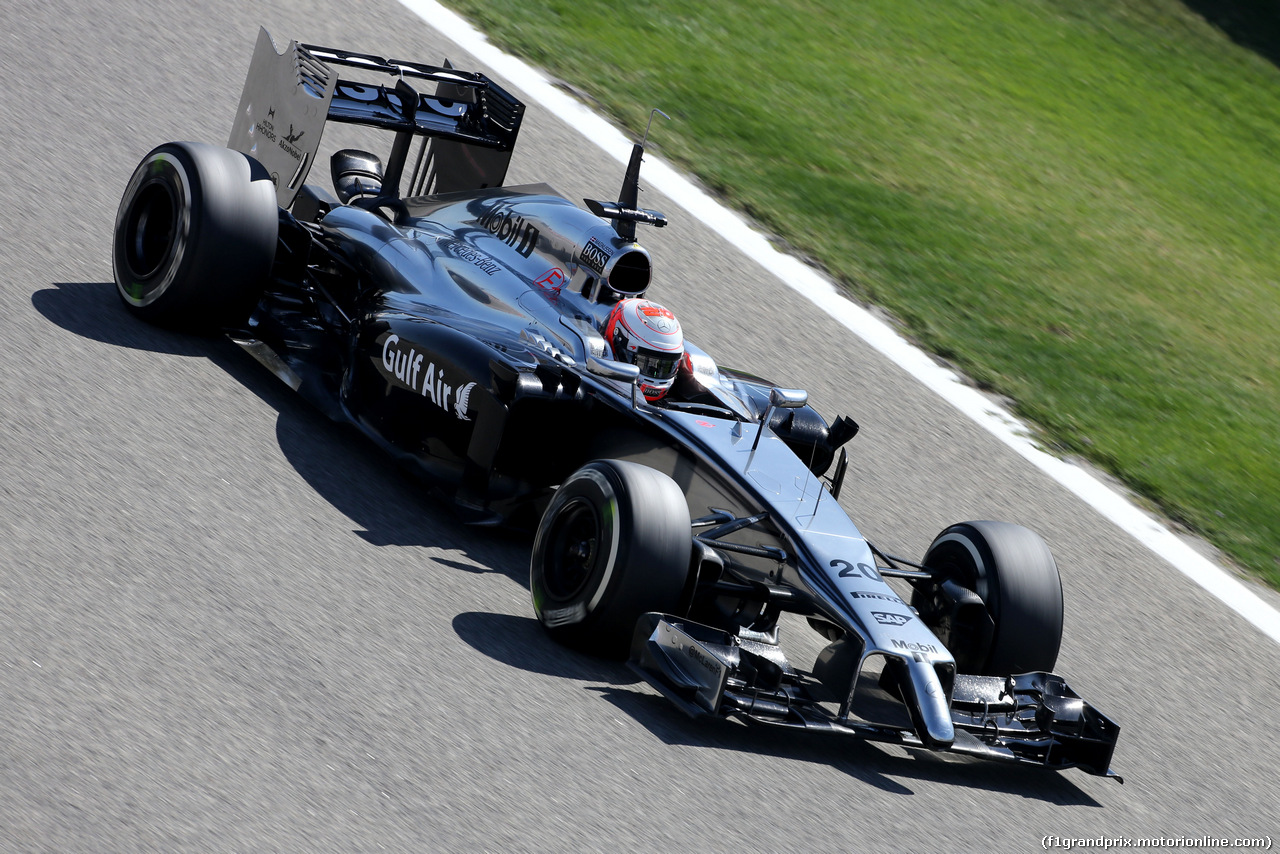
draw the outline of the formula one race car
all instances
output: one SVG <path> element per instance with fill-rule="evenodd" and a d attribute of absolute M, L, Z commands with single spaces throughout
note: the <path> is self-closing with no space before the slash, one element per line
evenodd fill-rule
<path fill-rule="evenodd" d="M 129 180 L 116 220 L 112 263 L 119 294 L 131 314 L 174 328 L 222 330 L 328 416 L 354 425 L 433 484 L 467 522 L 535 527 L 530 579 L 534 611 L 551 636 L 578 649 L 628 659 L 636 672 L 689 714 L 727 716 L 975 756 L 1107 775 L 1119 728 L 1053 674 L 1062 632 L 1062 592 L 1055 561 L 1039 536 L 1016 525 L 981 520 L 954 525 L 937 536 L 919 564 L 891 556 L 867 542 L 838 503 L 856 425 L 845 416 L 828 423 L 807 404 L 807 394 L 724 368 L 684 337 L 672 313 L 646 299 L 652 260 L 636 240 L 637 225 L 664 226 L 663 214 L 636 207 L 643 143 L 636 143 L 618 201 L 574 203 L 546 185 L 502 186 L 525 106 L 483 74 L 297 43 L 281 54 L 262 30 L 227 147 L 175 141 L 148 152 Z M 390 132 L 388 159 L 354 148 L 331 155 L 332 191 L 307 181 L 328 121 Z M 807 670 L 790 663 L 778 641 L 783 611 L 803 617 L 829 643 Z M 906 601 L 885 579 L 911 588 Z"/>

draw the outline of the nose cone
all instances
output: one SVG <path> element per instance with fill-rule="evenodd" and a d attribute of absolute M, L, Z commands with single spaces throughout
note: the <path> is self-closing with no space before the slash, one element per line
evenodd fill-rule
<path fill-rule="evenodd" d="M 910 659 L 889 659 L 894 662 L 900 685 L 904 687 L 904 698 L 917 733 L 926 746 L 933 748 L 946 748 L 955 741 L 955 730 L 950 716 L 947 693 L 942 684 L 937 671 L 929 660 L 917 657 Z"/>

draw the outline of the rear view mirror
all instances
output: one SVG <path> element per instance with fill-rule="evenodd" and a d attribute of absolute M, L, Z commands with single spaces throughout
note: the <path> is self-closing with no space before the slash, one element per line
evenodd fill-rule
<path fill-rule="evenodd" d="M 775 388 L 770 389 L 770 407 L 774 407 L 786 409 L 793 409 L 802 407 L 807 404 L 808 394 L 806 390 L 800 389 Z"/>
<path fill-rule="evenodd" d="M 752 446 L 753 452 L 757 448 L 763 431 L 770 421 L 775 409 L 796 409 L 807 405 L 808 395 L 807 390 L 797 389 L 788 389 L 775 387 L 770 390 L 770 402 L 768 407 L 761 417 L 755 440 Z"/>
<path fill-rule="evenodd" d="M 631 383 L 635 383 L 639 379 L 640 370 L 638 366 L 630 363 L 604 359 L 590 355 L 587 360 L 587 369 L 591 374 L 609 379 Z"/>

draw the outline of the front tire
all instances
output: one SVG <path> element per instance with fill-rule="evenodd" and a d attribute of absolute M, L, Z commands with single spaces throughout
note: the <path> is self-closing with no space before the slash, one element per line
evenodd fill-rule
<path fill-rule="evenodd" d="M 690 563 L 693 537 L 685 498 L 678 485 L 665 474 L 633 462 L 600 459 L 574 472 L 557 490 L 538 527 L 531 563 L 530 585 L 535 612 L 553 639 L 579 650 L 611 658 L 626 658 L 637 619 L 646 612 L 674 613 L 680 606 Z"/>
<path fill-rule="evenodd" d="M 1054 558 L 1044 540 L 1027 528 L 1005 522 L 977 521 L 953 525 L 937 536 L 922 562 L 937 574 L 934 584 L 917 586 L 910 601 L 923 620 L 953 654 L 961 673 L 1001 676 L 1037 671 L 1051 671 L 1057 662 L 1063 628 L 1063 602 L 1061 582 Z M 953 607 L 938 585 L 946 578 L 980 598 L 993 626 L 988 642 L 981 632 L 962 630 L 947 617 Z"/>
<path fill-rule="evenodd" d="M 268 279 L 275 254 L 279 220 L 275 189 L 262 164 L 239 152 L 202 143 L 177 142 L 160 145 L 144 157 L 129 180 L 118 210 L 113 241 L 113 270 L 119 296 L 129 311 L 147 322 L 171 328 L 206 329 L 237 325 L 246 320 Z"/>

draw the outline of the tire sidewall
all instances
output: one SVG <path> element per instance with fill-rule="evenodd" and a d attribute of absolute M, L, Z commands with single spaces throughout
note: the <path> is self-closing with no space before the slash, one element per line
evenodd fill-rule
<path fill-rule="evenodd" d="M 551 629 L 579 625 L 588 621 L 609 592 L 623 542 L 622 521 L 619 517 L 617 485 L 609 476 L 610 468 L 593 463 L 577 471 L 557 491 L 548 507 L 535 539 L 531 569 L 531 589 L 535 611 L 544 625 Z M 584 584 L 570 591 L 563 590 L 563 582 L 547 575 L 549 553 L 566 514 L 583 505 L 595 517 L 598 545 L 590 572 Z"/>
<path fill-rule="evenodd" d="M 969 524 L 953 525 L 938 536 L 930 546 L 924 564 L 931 567 L 948 567 L 948 577 L 977 594 L 983 601 L 994 622 L 999 626 L 1001 611 L 1000 578 L 998 572 L 991 569 L 996 566 L 995 559 L 985 538 Z"/>
<path fill-rule="evenodd" d="M 269 281 L 276 252 L 279 210 L 270 176 L 256 160 L 240 152 L 198 142 L 170 142 L 149 151 L 130 178 L 118 208 L 112 254 L 117 291 L 127 310 L 145 321 L 187 332 L 242 327 Z"/>
<path fill-rule="evenodd" d="M 943 571 L 950 579 L 978 594 L 995 624 L 989 648 L 978 657 L 983 661 L 977 672 L 982 675 L 1009 675 L 1016 672 L 1049 671 L 1055 666 L 1062 636 L 1063 606 L 1061 580 L 1051 553 L 1040 537 L 1028 529 L 1004 522 L 973 522 L 953 525 L 937 536 L 926 555 L 924 565 Z M 967 657 L 964 650 L 956 658 Z"/>
<path fill-rule="evenodd" d="M 539 523 L 530 565 L 530 589 L 537 617 L 556 640 L 589 653 L 617 658 L 626 657 L 637 620 L 646 612 L 676 613 L 683 603 L 693 547 L 687 504 L 682 489 L 668 476 L 638 463 L 618 460 L 597 460 L 578 470 L 560 486 Z M 593 508 L 598 546 L 583 584 L 564 585 L 555 576 L 555 549 L 565 544 L 556 540 L 559 525 L 582 511 L 585 504 Z"/>
<path fill-rule="evenodd" d="M 119 295 L 126 304 L 143 310 L 165 295 L 190 263 L 188 251 L 192 229 L 200 227 L 197 221 L 201 198 L 197 172 L 179 146 L 167 144 L 150 152 L 134 171 L 123 195 L 116 219 L 113 258 L 113 270 Z M 163 202 L 161 195 L 168 197 L 173 225 L 173 237 L 159 259 L 147 269 L 136 248 L 140 230 L 159 227 L 154 218 L 161 213 L 156 208 Z"/>

